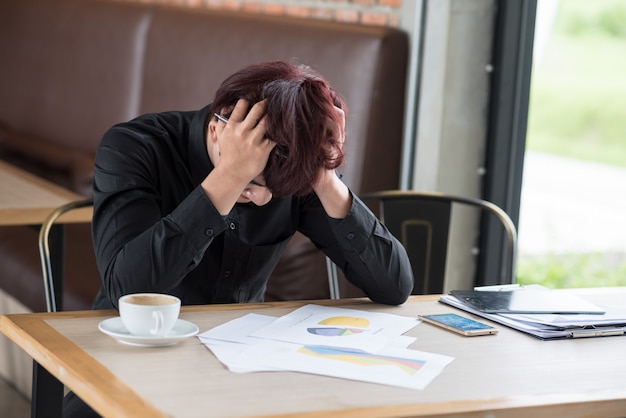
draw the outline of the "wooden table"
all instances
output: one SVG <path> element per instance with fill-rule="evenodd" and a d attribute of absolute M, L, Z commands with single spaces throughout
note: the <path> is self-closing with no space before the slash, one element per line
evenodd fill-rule
<path fill-rule="evenodd" d="M 0 159 L 0 226 L 15 225 L 40 225 L 53 210 L 63 204 L 84 199 L 85 198 L 39 177 L 16 167 Z M 61 223 L 90 222 L 93 213 L 90 207 L 72 212 L 58 219 Z"/>
<path fill-rule="evenodd" d="M 276 416 L 339 417 L 432 416 L 443 417 L 607 417 L 626 416 L 626 337 L 610 337 L 570 340 L 542 341 L 499 325 L 500 331 L 496 336 L 465 337 L 422 323 L 407 333 L 418 338 L 410 348 L 452 356 L 456 359 L 425 389 L 421 391 L 301 373 L 271 372 L 240 374 L 230 373 L 197 338 L 192 337 L 172 347 L 148 348 L 126 346 L 99 332 L 96 325 L 104 319 L 118 314 L 114 311 L 71 312 L 6 315 L 0 318 L 0 330 L 72 390 L 103 415 L 115 417 L 222 417 Z M 259 304 L 242 304 L 184 307 L 180 317 L 198 324 L 201 332 L 250 312 L 280 316 L 307 302 L 276 302 Z M 459 311 L 437 302 L 439 296 L 413 296 L 405 305 L 397 307 L 376 305 L 364 299 L 328 300 L 313 303 L 339 306 L 415 317 L 419 314 Z M 592 298 L 608 296 L 598 292 Z M 626 292 L 619 294 L 622 301 Z"/>

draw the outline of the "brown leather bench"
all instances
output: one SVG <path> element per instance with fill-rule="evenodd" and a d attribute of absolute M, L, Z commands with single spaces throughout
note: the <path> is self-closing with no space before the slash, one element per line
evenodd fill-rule
<path fill-rule="evenodd" d="M 227 76 L 246 64 L 277 59 L 292 60 L 310 65 L 325 75 L 346 100 L 349 106 L 346 149 L 347 161 L 342 171 L 346 183 L 357 193 L 398 188 L 408 41 L 406 33 L 390 28 L 360 26 L 304 19 L 168 7 L 108 0 L 0 1 L 0 157 L 89 197 L 94 154 L 103 132 L 113 124 L 146 112 L 195 109 L 209 103 L 217 86 Z M 37 226 L 0 227 L 0 288 L 32 311 L 46 310 L 37 248 Z M 297 236 L 292 242 L 272 277 L 267 293 L 267 300 L 324 298 L 329 296 L 324 258 L 304 237 Z M 67 226 L 65 309 L 88 309 L 99 284 L 92 251 L 89 225 Z M 342 296 L 360 296 L 359 290 L 342 281 Z"/>

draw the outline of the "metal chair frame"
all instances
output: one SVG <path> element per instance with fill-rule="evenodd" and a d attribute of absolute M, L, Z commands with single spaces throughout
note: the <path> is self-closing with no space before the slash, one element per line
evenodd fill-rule
<path fill-rule="evenodd" d="M 54 234 L 58 234 L 61 238 L 56 241 L 60 244 L 64 244 L 64 236 L 63 225 L 55 223 L 58 218 L 64 214 L 73 210 L 94 205 L 92 198 L 79 201 L 69 202 L 58 207 L 51 212 L 42 224 L 40 229 L 38 243 L 43 276 L 43 280 L 47 311 L 50 312 L 56 312 L 62 309 L 63 266 L 64 252 L 59 249 L 53 254 L 51 254 L 50 247 L 50 238 L 54 229 Z M 53 271 L 53 263 L 56 271 L 56 276 Z"/>
<path fill-rule="evenodd" d="M 379 200 L 380 216 L 381 222 L 385 223 L 384 212 L 384 201 L 416 198 L 428 201 L 438 201 L 451 204 L 456 203 L 468 205 L 485 211 L 495 216 L 500 222 L 506 233 L 507 249 L 506 247 L 507 261 L 506 277 L 501 278 L 504 283 L 513 283 L 515 277 L 517 250 L 517 230 L 515 225 L 511 218 L 502 208 L 491 202 L 481 199 L 448 194 L 437 192 L 428 192 L 397 190 L 388 190 L 384 191 L 368 193 L 358 196 L 363 200 Z M 339 299 L 336 269 L 332 270 L 329 266 L 329 285 L 331 289 L 331 295 Z"/>

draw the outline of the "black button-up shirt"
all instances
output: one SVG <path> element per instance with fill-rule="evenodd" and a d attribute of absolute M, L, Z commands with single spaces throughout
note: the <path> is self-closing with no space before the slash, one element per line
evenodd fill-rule
<path fill-rule="evenodd" d="M 362 289 L 376 303 L 399 304 L 405 301 L 414 285 L 411 270 L 405 249 L 355 195 L 349 214 L 343 220 L 329 219 L 315 193 L 299 197 L 273 198 L 267 205 L 237 204 L 227 216 L 220 215 L 199 184 L 213 168 L 207 152 L 205 131 L 210 110 L 208 106 L 198 111 L 148 114 L 112 127 L 104 136 L 97 153 L 95 166 L 93 235 L 98 265 L 104 283 L 94 305 L 95 309 L 117 306 L 117 299 L 124 294 L 136 292 L 160 292 L 178 295 L 184 304 L 199 304 L 262 301 L 267 281 L 288 241 L 297 230 L 307 236 L 343 270 L 349 280 Z"/>

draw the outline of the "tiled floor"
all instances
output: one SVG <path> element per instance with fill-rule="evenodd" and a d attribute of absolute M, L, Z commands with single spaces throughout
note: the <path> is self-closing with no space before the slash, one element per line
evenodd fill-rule
<path fill-rule="evenodd" d="M 30 402 L 26 399 L 3 380 L 0 377 L 0 417 L 13 418 L 25 418 L 30 417 Z"/>

